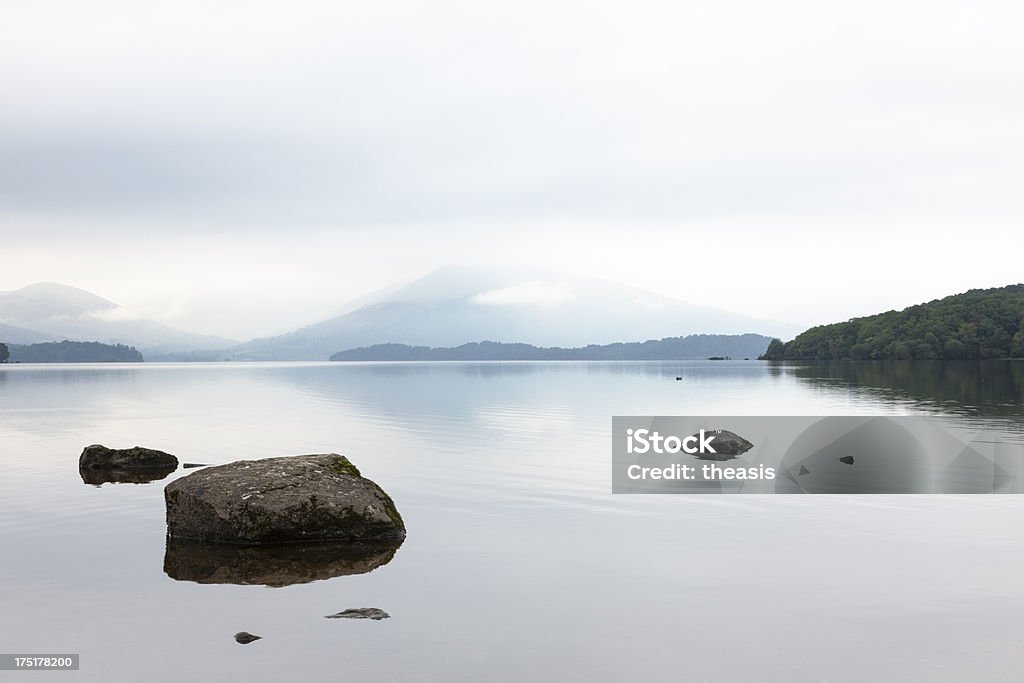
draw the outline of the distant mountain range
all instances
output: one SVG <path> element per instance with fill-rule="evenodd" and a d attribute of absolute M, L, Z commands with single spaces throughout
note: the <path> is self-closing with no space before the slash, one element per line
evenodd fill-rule
<path fill-rule="evenodd" d="M 54 337 L 46 334 L 23 328 L 11 325 L 0 323 L 0 342 L 11 344 L 29 344 L 42 342 L 54 339 Z"/>
<path fill-rule="evenodd" d="M 12 344 L 31 344 L 50 341 L 90 341 L 135 346 L 146 356 L 230 346 L 236 342 L 222 337 L 189 333 L 151 320 L 133 319 L 117 304 L 84 290 L 56 283 L 37 283 L 14 291 L 0 292 L 0 341 Z"/>
<path fill-rule="evenodd" d="M 669 360 L 702 359 L 713 357 L 729 357 L 739 359 L 755 358 L 764 353 L 772 338 L 755 334 L 738 335 L 695 335 L 629 343 L 619 343 L 571 348 L 553 347 L 538 347 L 523 343 L 473 342 L 454 347 L 436 348 L 398 344 L 382 344 L 339 352 L 330 357 L 330 361 L 496 361 L 519 360 Z"/>
<path fill-rule="evenodd" d="M 389 343 L 431 347 L 448 347 L 483 339 L 548 347 L 572 347 L 629 340 L 654 339 L 701 333 L 728 334 L 758 333 L 776 336 L 796 333 L 795 327 L 771 321 L 760 320 L 718 309 L 694 305 L 647 291 L 600 279 L 575 277 L 535 270 L 448 267 L 435 271 L 404 287 L 394 288 L 364 298 L 355 310 L 283 335 L 255 340 L 219 352 L 219 357 L 235 360 L 323 360 L 340 351 Z"/>
<path fill-rule="evenodd" d="M 190 333 L 151 320 L 135 319 L 117 304 L 84 290 L 55 283 L 40 283 L 0 294 L 0 342 L 27 344 L 51 341 L 93 341 L 134 346 L 149 360 L 207 361 L 218 360 L 325 360 L 339 351 L 384 344 L 450 348 L 478 340 L 567 348 L 645 339 L 663 339 L 695 334 L 759 334 L 788 337 L 798 331 L 792 326 L 692 304 L 606 280 L 575 277 L 541 270 L 447 267 L 433 272 L 407 285 L 391 287 L 350 302 L 341 315 L 277 336 L 257 339 L 241 344 L 224 338 Z M 706 355 L 748 355 L 721 351 Z"/>

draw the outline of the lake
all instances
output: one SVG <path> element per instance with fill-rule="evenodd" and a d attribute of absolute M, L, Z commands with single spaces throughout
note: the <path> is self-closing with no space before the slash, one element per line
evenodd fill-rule
<path fill-rule="evenodd" d="M 81 670 L 24 675 L 50 680 L 269 681 L 311 678 L 386 681 L 708 681 L 1019 680 L 1024 657 L 1024 496 L 654 496 L 610 494 L 610 435 L 612 415 L 941 415 L 1021 441 L 1024 406 L 1024 363 L 777 365 L 750 361 L 684 362 L 125 364 L 0 366 L 0 457 L 2 461 L 0 650 L 10 653 L 81 653 Z M 174 453 L 182 462 L 211 464 L 300 453 L 341 452 L 392 495 L 407 524 L 408 538 L 394 555 L 370 571 L 323 578 L 315 558 L 199 557 L 166 546 L 163 486 L 189 469 L 151 483 L 84 484 L 76 465 L 83 447 L 94 442 L 120 448 L 138 444 Z M 318 579 L 276 587 L 230 583 L 263 572 Z M 323 618 L 362 606 L 384 609 L 392 618 L 379 621 Z M 242 646 L 232 636 L 243 629 L 264 638 Z"/>

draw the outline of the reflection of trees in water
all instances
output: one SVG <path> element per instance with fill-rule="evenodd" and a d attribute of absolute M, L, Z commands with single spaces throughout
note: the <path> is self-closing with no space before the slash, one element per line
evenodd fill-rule
<path fill-rule="evenodd" d="M 89 367 L 68 368 L 33 365 L 10 364 L 6 372 L 0 372 L 0 378 L 6 380 L 9 373 L 12 384 L 47 385 L 108 384 L 114 382 L 129 382 L 137 380 L 141 367 L 123 368 L 98 363 Z"/>
<path fill-rule="evenodd" d="M 1019 416 L 1024 402 L 1024 361 L 836 361 L 801 365 L 794 368 L 795 377 L 803 381 L 831 387 L 841 386 L 852 387 L 890 398 L 906 398 L 953 413 L 987 416 Z"/>

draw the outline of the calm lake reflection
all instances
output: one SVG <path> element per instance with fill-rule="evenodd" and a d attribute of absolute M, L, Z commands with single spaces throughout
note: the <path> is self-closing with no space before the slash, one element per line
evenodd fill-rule
<path fill-rule="evenodd" d="M 1019 680 L 1024 600 L 1024 496 L 611 496 L 611 415 L 859 415 L 940 414 L 1021 442 L 1024 365 L 1010 362 L 787 365 L 737 361 L 647 363 L 251 364 L 0 367 L 0 460 L 4 469 L 0 529 L 3 552 L 0 638 L 5 652 L 81 653 L 81 671 L 52 675 L 91 681 L 273 681 L 305 677 L 392 681 L 528 681 L 706 680 L 710 681 Z M 84 445 L 158 447 L 186 462 L 220 464 L 239 459 L 322 452 L 341 452 L 392 495 L 409 528 L 403 547 L 347 555 L 334 547 L 272 550 L 181 546 L 166 541 L 162 487 L 189 469 L 149 482 L 84 485 L 76 464 Z M 383 608 L 390 620 L 323 619 L 348 608 Z M 243 647 L 232 636 L 242 630 L 264 637 Z"/>
<path fill-rule="evenodd" d="M 1024 362 L 1018 361 L 921 361 L 860 362 L 831 362 L 797 366 L 795 373 L 799 379 L 836 389 L 845 388 L 877 397 L 880 402 L 907 400 L 916 402 L 918 408 L 968 416 L 1006 416 L 1018 419 L 1021 415 L 1021 402 L 1024 395 Z"/>
<path fill-rule="evenodd" d="M 168 538 L 164 560 L 164 572 L 175 580 L 212 584 L 260 585 L 279 587 L 343 576 L 368 573 L 390 562 L 401 544 L 383 545 L 339 544 L 335 543 L 306 543 L 250 547 L 211 543 L 202 543 Z"/>

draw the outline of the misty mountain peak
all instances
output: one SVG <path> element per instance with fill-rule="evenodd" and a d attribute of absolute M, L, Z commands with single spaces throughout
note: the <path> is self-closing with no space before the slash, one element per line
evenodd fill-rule
<path fill-rule="evenodd" d="M 21 343 L 33 343 L 39 341 L 59 341 L 63 339 L 127 344 L 139 347 L 144 354 L 150 351 L 160 353 L 226 346 L 234 342 L 218 337 L 188 333 L 151 320 L 140 318 L 111 301 L 82 289 L 58 283 L 40 282 L 16 290 L 0 293 L 0 331 L 6 340 Z"/>
<path fill-rule="evenodd" d="M 284 335 L 260 339 L 231 349 L 231 356 L 238 359 L 324 359 L 336 352 L 358 347 L 392 343 L 435 347 L 452 346 L 484 340 L 566 347 L 682 336 L 689 334 L 739 334 L 753 332 L 775 334 L 783 325 L 708 307 L 697 306 L 659 294 L 608 280 L 529 268 L 448 266 L 431 272 L 413 282 L 366 296 L 345 313 Z"/>
<path fill-rule="evenodd" d="M 0 292 L 0 319 L 9 320 L 23 319 L 32 320 L 42 320 L 50 318 L 73 318 L 118 308 L 117 304 L 84 290 L 63 284 L 48 282 L 40 282 L 7 292 Z"/>
<path fill-rule="evenodd" d="M 489 291 L 523 284 L 533 281 L 551 281 L 558 278 L 555 274 L 538 269 L 502 267 L 477 267 L 452 265 L 439 268 L 416 280 L 391 292 L 385 299 L 391 302 L 418 302 L 466 300 Z"/>

